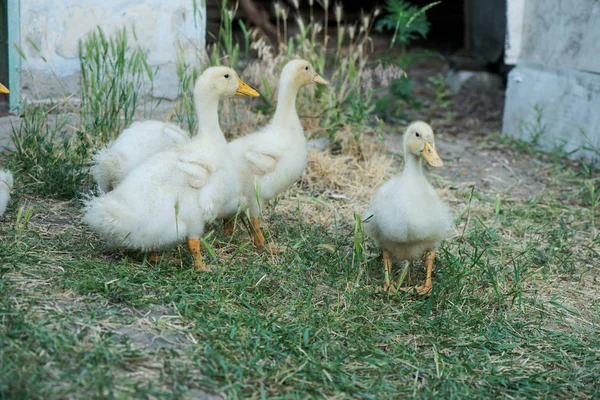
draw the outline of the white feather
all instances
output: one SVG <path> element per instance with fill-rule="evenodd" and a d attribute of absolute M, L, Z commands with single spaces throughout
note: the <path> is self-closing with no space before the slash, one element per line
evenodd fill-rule
<path fill-rule="evenodd" d="M 157 121 L 146 121 L 144 122 L 135 122 L 104 148 L 98 151 L 93 158 L 92 174 L 101 191 L 106 193 L 118 186 L 133 169 L 157 153 L 173 149 L 189 142 L 190 134 L 184 130 L 173 124 Z"/>
<path fill-rule="evenodd" d="M 249 149 L 245 154 L 246 161 L 247 161 L 254 174 L 261 176 L 274 171 L 276 167 L 277 163 L 281 156 L 281 150 L 270 143 L 258 143 L 253 149 Z"/>
<path fill-rule="evenodd" d="M 10 199 L 10 192 L 12 189 L 14 181 L 13 180 L 13 176 L 11 172 L 7 170 L 0 170 L 0 217 L 5 213 L 7 205 Z"/>

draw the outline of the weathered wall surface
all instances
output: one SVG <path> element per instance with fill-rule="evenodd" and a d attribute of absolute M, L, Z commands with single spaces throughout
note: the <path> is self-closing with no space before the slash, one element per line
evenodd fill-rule
<path fill-rule="evenodd" d="M 574 69 L 591 72 L 600 72 L 600 0 L 536 0 L 525 2 L 522 44 L 520 59 L 524 61 Z"/>
<path fill-rule="evenodd" d="M 543 134 L 538 143 L 548 151 L 561 146 L 575 158 L 581 157 L 596 163 L 600 162 L 597 152 L 585 148 L 594 148 L 600 151 L 600 22 L 600 0 L 508 0 L 508 32 L 505 62 L 517 64 L 508 77 L 503 123 L 503 132 L 525 140 L 529 140 L 526 127 L 535 123 L 534 105 L 542 109 Z"/>
<path fill-rule="evenodd" d="M 539 64 L 519 63 L 509 74 L 507 85 L 507 100 L 505 105 L 503 130 L 521 140 L 532 141 L 536 132 L 542 130 L 543 134 L 536 140 L 541 148 L 550 151 L 557 148 L 561 148 L 576 158 L 581 157 L 593 162 L 600 161 L 597 153 L 585 149 L 585 147 L 600 149 L 600 75 L 574 70 L 544 66 Z M 541 119 L 539 123 L 536 119 L 539 115 L 533 107 L 538 107 Z"/>
<path fill-rule="evenodd" d="M 98 26 L 108 35 L 127 26 L 133 43 L 132 31 L 135 26 L 138 45 L 149 51 L 149 64 L 160 69 L 155 80 L 154 97 L 176 98 L 177 88 L 176 63 L 178 45 L 180 41 L 186 51 L 193 52 L 204 49 L 205 37 L 205 11 L 196 14 L 196 20 L 194 20 L 193 0 L 55 0 L 29 0 L 21 2 L 21 47 L 26 58 L 22 61 L 21 74 L 22 94 L 24 98 L 59 98 L 78 92 L 79 80 L 78 40 Z M 197 4 L 205 4 L 200 0 Z"/>

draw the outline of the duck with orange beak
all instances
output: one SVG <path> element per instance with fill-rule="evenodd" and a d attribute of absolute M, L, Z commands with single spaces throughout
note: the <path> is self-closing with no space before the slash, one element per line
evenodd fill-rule
<path fill-rule="evenodd" d="M 233 140 L 229 146 L 240 175 L 243 196 L 247 202 L 254 244 L 259 249 L 274 252 L 278 249 L 273 243 L 266 245 L 259 221 L 264 205 L 294 184 L 302 175 L 307 164 L 308 153 L 303 128 L 296 110 L 296 98 L 301 89 L 312 84 L 326 85 L 328 82 L 319 75 L 308 61 L 297 59 L 289 62 L 284 66 L 279 81 L 277 106 L 272 119 L 267 125 L 256 132 Z M 226 234 L 232 234 L 235 219 L 231 218 L 225 227 Z"/>
<path fill-rule="evenodd" d="M 382 251 L 385 274 L 384 290 L 391 292 L 413 290 L 420 294 L 428 294 L 432 287 L 432 272 L 436 251 L 441 241 L 446 238 L 452 226 L 453 220 L 449 207 L 440 198 L 434 189 L 428 182 L 422 171 L 422 159 L 434 168 L 442 167 L 443 163 L 437 152 L 432 128 L 426 122 L 416 121 L 409 126 L 404 135 L 404 153 L 405 165 L 402 175 L 392 178 L 379 188 L 372 200 L 369 211 L 365 214 L 364 227 L 365 231 L 376 243 Z M 392 258 L 407 262 L 424 258 L 426 277 L 423 285 L 410 288 L 395 288 L 391 282 L 392 268 Z"/>
<path fill-rule="evenodd" d="M 205 224 L 233 213 L 237 210 L 240 188 L 236 166 L 231 162 L 232 156 L 219 124 L 218 111 L 219 101 L 236 95 L 259 96 L 258 92 L 241 81 L 234 70 L 224 67 L 210 67 L 198 79 L 195 87 L 195 102 L 201 125 L 198 134 L 183 145 L 154 154 L 131 171 L 120 184 L 106 194 L 88 199 L 86 203 L 83 221 L 109 242 L 126 248 L 144 251 L 153 251 L 174 245 L 179 241 L 186 239 L 195 266 L 202 271 L 211 270 L 204 264 L 200 248 L 200 239 L 204 232 Z"/>

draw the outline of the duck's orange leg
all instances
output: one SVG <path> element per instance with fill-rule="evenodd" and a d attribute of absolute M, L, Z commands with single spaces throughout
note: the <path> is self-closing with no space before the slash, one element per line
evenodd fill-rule
<path fill-rule="evenodd" d="M 418 294 L 423 295 L 429 293 L 432 287 L 432 273 L 436 252 L 428 252 L 425 258 L 424 264 L 426 269 L 426 277 L 425 281 L 423 285 L 412 287 L 406 288 L 402 288 L 399 290 L 408 291 L 416 290 Z"/>
<path fill-rule="evenodd" d="M 194 264 L 199 271 L 206 272 L 210 271 L 212 269 L 209 267 L 204 265 L 202 258 L 202 255 L 200 249 L 200 238 L 187 238 L 187 244 L 189 249 L 194 259 Z"/>
<path fill-rule="evenodd" d="M 259 219 L 255 217 L 251 217 L 250 219 L 252 227 L 252 232 L 254 245 L 261 250 L 264 249 L 265 239 L 260 227 Z"/>
<path fill-rule="evenodd" d="M 392 260 L 390 255 L 389 252 L 388 252 L 384 250 L 382 254 L 383 258 L 384 268 L 384 284 L 383 289 L 385 290 L 389 290 L 390 288 L 391 283 L 392 265 Z"/>

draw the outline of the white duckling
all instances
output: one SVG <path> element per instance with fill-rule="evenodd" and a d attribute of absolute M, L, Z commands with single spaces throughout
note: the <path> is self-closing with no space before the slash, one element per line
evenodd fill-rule
<path fill-rule="evenodd" d="M 424 284 L 415 288 L 419 294 L 427 294 L 432 288 L 432 271 L 436 251 L 441 241 L 447 237 L 453 221 L 449 208 L 439 197 L 434 189 L 428 182 L 422 172 L 421 155 L 432 167 L 440 167 L 444 165 L 436 150 L 433 131 L 426 122 L 416 121 L 409 126 L 404 135 L 404 147 L 405 165 L 402 175 L 392 178 L 380 187 L 373 198 L 364 221 L 365 232 L 375 241 L 382 251 L 385 270 L 385 290 L 393 290 L 389 283 L 392 269 L 392 258 L 408 261 L 421 259 L 425 255 L 426 279 Z M 413 288 L 401 288 L 405 291 Z"/>
<path fill-rule="evenodd" d="M 273 117 L 266 126 L 254 133 L 241 137 L 230 142 L 229 146 L 238 170 L 244 198 L 247 202 L 252 225 L 254 244 L 260 248 L 264 248 L 265 239 L 261 231 L 258 218 L 263 205 L 287 189 L 301 177 L 307 164 L 307 156 L 306 141 L 303 128 L 296 110 L 296 98 L 300 89 L 310 84 L 328 84 L 316 71 L 311 64 L 304 60 L 292 60 L 285 65 L 280 76 L 277 107 Z"/>
<path fill-rule="evenodd" d="M 205 128 L 183 146 L 156 154 L 130 172 L 119 186 L 105 195 L 87 200 L 83 221 L 109 241 L 128 248 L 146 251 L 167 247 L 185 238 L 197 268 L 205 271 L 200 250 L 200 238 L 204 231 L 204 225 L 218 217 L 234 214 L 237 209 L 240 189 L 235 166 L 231 161 L 231 154 L 218 123 L 218 100 L 236 95 L 258 96 L 258 92 L 243 83 L 232 69 L 224 67 L 213 67 L 208 69 L 199 77 L 195 89 L 197 110 Z"/>
<path fill-rule="evenodd" d="M 10 199 L 10 192 L 13 186 L 13 176 L 11 172 L 7 170 L 0 169 L 0 217 L 5 213 L 7 205 Z"/>

